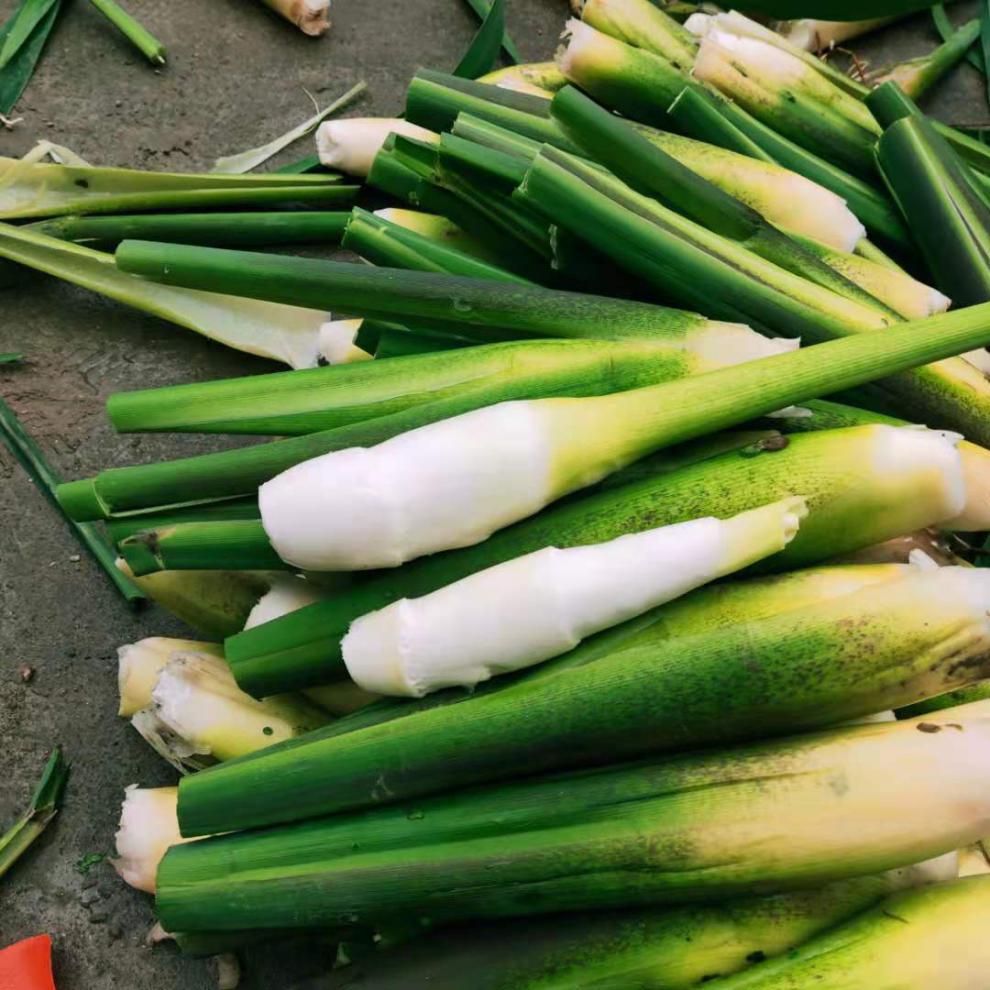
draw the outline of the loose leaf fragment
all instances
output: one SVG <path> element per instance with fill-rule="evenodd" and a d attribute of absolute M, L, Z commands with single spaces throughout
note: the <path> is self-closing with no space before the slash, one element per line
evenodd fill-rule
<path fill-rule="evenodd" d="M 38 25 L 42 23 L 53 7 L 58 6 L 61 0 L 23 0 L 9 22 L 0 51 L 0 69 L 4 68 L 28 41 Z"/>
<path fill-rule="evenodd" d="M 60 749 L 55 747 L 49 759 L 27 809 L 21 817 L 0 839 L 0 877 L 4 876 L 14 864 L 40 835 L 58 812 L 64 792 L 68 776 L 68 767 L 63 758 Z"/>
<path fill-rule="evenodd" d="M 155 37 L 137 20 L 113 0 L 89 0 L 93 5 L 112 23 L 151 64 L 162 67 L 166 62 L 166 51 L 164 45 Z"/>
<path fill-rule="evenodd" d="M 944 4 L 935 4 L 931 9 L 933 22 L 943 42 L 949 41 L 955 33 L 956 29 L 949 18 Z M 982 51 L 972 46 L 966 56 L 968 62 L 981 72 L 986 73 L 986 65 L 984 61 Z"/>
<path fill-rule="evenodd" d="M 494 0 L 487 12 L 485 19 L 453 74 L 458 77 L 474 79 L 490 71 L 494 66 L 502 47 L 505 30 L 505 0 Z"/>
<path fill-rule="evenodd" d="M 366 90 L 366 83 L 362 81 L 350 89 L 341 97 L 300 125 L 262 146 L 257 147 L 232 156 L 222 157 L 215 162 L 212 172 L 217 173 L 243 174 L 257 167 L 294 142 L 310 133 L 325 119 L 345 106 Z"/>
<path fill-rule="evenodd" d="M 77 538 L 103 569 L 121 594 L 128 603 L 135 603 L 145 600 L 145 595 L 116 568 L 116 557 L 109 544 L 91 523 L 79 523 L 69 518 L 62 509 L 54 492 L 61 480 L 47 462 L 36 443 L 26 432 L 14 413 L 6 403 L 0 400 L 0 435 L 35 484 L 58 509 L 74 532 Z M 0 876 L 3 872 L 2 861 L 2 843 L 0 843 Z"/>
<path fill-rule="evenodd" d="M 522 63 L 524 60 L 517 46 L 506 30 L 502 38 L 502 49 L 506 56 L 514 63 Z M 480 19 L 484 20 L 490 12 L 492 4 L 489 0 L 467 0 L 472 9 Z"/>
<path fill-rule="evenodd" d="M 61 8 L 60 0 L 50 6 L 42 20 L 36 24 L 30 35 L 0 71 L 0 115 L 8 114 L 20 97 L 31 78 L 49 35 Z M 5 27 L 0 27 L 0 43 L 9 38 L 15 22 L 9 20 Z"/>

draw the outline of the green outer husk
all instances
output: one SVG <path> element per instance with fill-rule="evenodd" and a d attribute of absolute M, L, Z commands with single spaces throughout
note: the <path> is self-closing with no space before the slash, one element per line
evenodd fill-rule
<path fill-rule="evenodd" d="M 914 718 L 923 715 L 990 699 L 990 681 L 985 680 L 963 688 L 955 690 L 906 706 L 897 709 L 896 714 L 899 719 Z"/>
<path fill-rule="evenodd" d="M 581 18 L 583 22 L 630 45 L 650 51 L 677 65 L 683 71 L 690 71 L 698 45 L 695 36 L 671 17 L 659 6 L 645 0 L 640 3 L 589 0 L 581 9 Z"/>
<path fill-rule="evenodd" d="M 227 521 L 182 522 L 156 529 L 141 531 L 122 540 L 118 549 L 135 577 L 170 570 L 263 570 L 292 569 L 282 561 L 271 547 L 260 520 L 225 520 Z"/>
<path fill-rule="evenodd" d="M 301 243 L 339 243 L 350 214 L 342 211 L 297 211 L 293 212 L 265 212 L 75 216 L 64 216 L 35 224 L 33 228 L 47 235 L 73 241 L 115 244 L 122 240 L 136 237 L 164 241 L 221 246 L 259 246 Z"/>
<path fill-rule="evenodd" d="M 990 299 L 990 210 L 973 188 L 966 169 L 955 155 L 950 146 L 922 117 L 909 116 L 897 121 L 886 129 L 878 145 L 878 160 L 888 185 L 910 226 L 939 288 L 952 298 L 957 305 L 969 305 Z"/>
<path fill-rule="evenodd" d="M 166 64 L 166 51 L 164 45 L 156 38 L 133 17 L 113 0 L 89 0 L 127 39 L 152 65 L 160 66 Z"/>
<path fill-rule="evenodd" d="M 549 101 L 528 94 L 520 93 L 481 83 L 462 80 L 429 70 L 419 70 L 408 85 L 405 117 L 411 122 L 438 132 L 450 131 L 459 112 L 465 112 L 540 142 L 561 143 L 569 150 L 576 150 L 549 118 Z"/>
<path fill-rule="evenodd" d="M 178 928 L 297 926 L 305 916 L 311 924 L 372 921 L 384 911 L 441 920 L 686 902 L 792 889 L 874 872 L 942 852 L 952 839 L 944 828 L 926 839 L 921 824 L 925 810 L 917 809 L 898 835 L 890 825 L 870 828 L 868 802 L 859 780 L 846 805 L 849 827 L 832 838 L 835 856 L 816 857 L 804 838 L 772 834 L 788 811 L 805 828 L 815 813 L 835 813 L 834 780 L 859 761 L 880 775 L 880 759 L 909 747 L 911 766 L 923 766 L 922 752 L 946 747 L 945 740 L 900 723 L 839 730 L 729 750 L 510 783 L 497 787 L 447 794 L 412 805 L 324 819 L 283 828 L 211 838 L 170 848 L 158 869 L 157 909 L 164 926 Z M 208 782 L 266 758 L 259 756 L 188 777 L 180 783 L 179 813 Z M 969 834 L 977 827 L 977 815 L 964 815 L 956 835 Z M 983 727 L 971 724 L 960 731 L 983 735 Z M 888 785 L 903 789 L 905 803 L 912 781 Z"/>
<path fill-rule="evenodd" d="M 874 907 L 812 939 L 785 956 L 771 959 L 765 965 L 716 982 L 713 990 L 790 990 L 794 988 L 839 986 L 850 979 L 862 980 L 861 986 L 917 988 L 932 986 L 934 981 L 954 990 L 978 985 L 988 957 L 986 946 L 973 941 L 982 934 L 979 923 L 990 907 L 990 876 L 973 876 L 895 894 Z"/>
<path fill-rule="evenodd" d="M 685 216 L 717 234 L 738 242 L 761 257 L 791 272 L 894 318 L 896 314 L 873 297 L 823 263 L 792 238 L 769 223 L 755 210 L 683 165 L 621 119 L 601 108 L 573 87 L 568 86 L 556 93 L 550 111 L 567 133 L 599 162 L 611 169 L 614 174 L 639 192 L 663 202 Z"/>
<path fill-rule="evenodd" d="M 411 331 L 404 328 L 390 327 L 382 330 L 378 335 L 374 348 L 375 358 L 404 357 L 460 348 L 472 345 L 470 341 L 450 335 L 419 330 Z"/>
<path fill-rule="evenodd" d="M 61 751 L 57 746 L 52 752 L 30 801 L 28 808 L 18 821 L 0 837 L 0 879 L 6 874 L 52 821 L 59 811 L 68 777 L 69 769 L 62 756 Z"/>
<path fill-rule="evenodd" d="M 45 218 L 68 214 L 121 213 L 165 209 L 200 209 L 296 202 L 342 203 L 353 199 L 359 187 L 341 185 L 337 175 L 193 175 L 147 172 L 122 169 L 23 163 L 15 159 L 0 158 L 0 217 L 7 219 Z M 24 173 L 26 191 L 18 193 L 17 173 Z"/>
<path fill-rule="evenodd" d="M 61 514 L 77 539 L 102 569 L 126 602 L 135 606 L 145 600 L 145 595 L 116 568 L 115 556 L 107 542 L 92 523 L 77 522 L 68 515 L 60 504 L 56 493 L 61 481 L 48 463 L 37 444 L 24 429 L 15 414 L 4 401 L 0 398 L 0 435 L 33 482 Z"/>
<path fill-rule="evenodd" d="M 548 339 L 503 343 L 463 349 L 459 353 L 427 354 L 383 364 L 368 362 L 112 394 L 107 404 L 109 418 L 118 432 L 165 431 L 300 435 L 351 425 L 466 393 L 472 406 L 485 389 L 497 395 L 528 399 L 548 395 L 590 395 L 665 380 L 690 370 L 690 360 L 672 340 L 669 346 L 630 342 L 558 341 Z"/>
<path fill-rule="evenodd" d="M 623 299 L 444 275 L 233 251 L 198 247 L 126 241 L 117 249 L 118 268 L 161 280 L 163 276 L 156 258 L 163 252 L 169 253 L 167 279 L 209 282 L 214 290 L 288 297 L 323 301 L 320 308 L 371 318 L 405 323 L 408 318 L 429 322 L 431 328 L 470 336 L 484 343 L 488 327 L 523 335 L 567 338 L 659 341 L 705 324 L 706 320 L 694 313 Z M 210 263 L 211 273 L 201 280 L 186 262 Z M 245 264 L 257 265 L 253 272 L 241 267 Z"/>
<path fill-rule="evenodd" d="M 522 284 L 531 284 L 529 280 L 491 263 L 376 216 L 372 213 L 354 207 L 344 231 L 342 246 L 355 252 L 374 264 L 420 271 L 429 271 Z"/>
<path fill-rule="evenodd" d="M 471 43 L 454 71 L 454 75 L 471 79 L 489 72 L 497 62 L 506 39 L 505 28 L 505 14 L 506 0 L 491 0 L 486 9 L 476 5 L 475 10 L 482 16 L 482 23 Z"/>
<path fill-rule="evenodd" d="M 198 522 L 260 519 L 260 512 L 256 498 L 241 498 L 158 512 L 139 512 L 111 517 L 106 520 L 107 531 L 113 543 L 118 543 L 128 537 L 144 531 L 162 528 L 185 522 Z"/>
<path fill-rule="evenodd" d="M 511 62 L 518 63 L 524 62 L 522 57 L 515 43 L 506 30 L 502 35 L 501 46 L 502 50 Z M 466 0 L 478 17 L 483 19 L 487 17 L 491 9 L 491 4 L 486 0 Z"/>
<path fill-rule="evenodd" d="M 923 96 L 964 58 L 980 34 L 980 23 L 978 19 L 973 19 L 954 31 L 951 37 L 927 55 L 901 62 L 884 70 L 879 78 L 893 81 L 911 98 L 917 100 Z"/>
<path fill-rule="evenodd" d="M 835 883 L 813 891 L 772 895 L 676 909 L 645 909 L 552 916 L 514 921 L 459 926 L 417 936 L 414 942 L 352 962 L 347 971 L 356 979 L 369 981 L 379 990 L 407 990 L 411 987 L 430 987 L 436 990 L 462 990 L 464 972 L 472 972 L 472 990 L 573 990 L 611 986 L 644 990 L 689 990 L 718 976 L 725 976 L 792 948 L 876 902 L 891 888 L 886 877 L 868 877 Z M 340 978 L 322 977 L 294 986 L 292 990 L 330 990 L 341 987 Z"/>
<path fill-rule="evenodd" d="M 250 612 L 261 598 L 270 588 L 276 573 L 253 571 L 184 571 L 180 572 L 161 572 L 132 579 L 149 598 L 205 637 L 216 640 L 232 635 L 242 630 Z M 118 565 L 126 576 L 132 573 L 122 559 Z"/>
<path fill-rule="evenodd" d="M 515 231 L 505 229 L 492 214 L 493 201 L 496 210 L 507 197 L 493 196 L 475 188 L 472 193 L 481 193 L 480 198 L 462 191 L 459 196 L 436 183 L 435 168 L 417 168 L 403 151 L 411 142 L 398 146 L 398 139 L 392 134 L 375 159 L 368 177 L 369 184 L 399 199 L 415 209 L 424 210 L 444 216 L 488 247 L 497 262 L 504 267 L 529 279 L 546 281 L 552 274 L 545 250 L 536 250 L 519 240 Z"/>
<path fill-rule="evenodd" d="M 817 433 L 792 437 L 786 445 L 768 444 L 729 453 L 559 505 L 498 532 L 480 544 L 427 557 L 372 578 L 333 598 L 235 636 L 226 641 L 227 658 L 242 689 L 257 696 L 338 679 L 344 671 L 339 644 L 354 618 L 405 597 L 419 597 L 483 569 L 548 546 L 564 547 L 604 542 L 630 532 L 711 515 L 728 516 L 799 492 L 807 498 L 810 512 L 788 549 L 766 561 L 766 568 L 780 570 L 807 565 L 929 525 L 925 508 L 914 500 L 892 499 L 861 478 L 859 461 L 848 454 L 855 434 Z"/>
<path fill-rule="evenodd" d="M 696 85 L 689 85 L 670 108 L 671 118 L 684 133 L 695 138 L 748 154 L 748 143 L 755 143 L 767 158 L 829 189 L 844 199 L 851 210 L 877 239 L 897 252 L 910 255 L 914 249 L 911 236 L 893 204 L 878 190 L 822 158 L 796 144 L 730 102 Z M 730 131 L 715 125 L 715 112 L 734 129 Z M 746 142 L 740 142 L 736 132 L 743 134 Z M 698 109 L 702 106 L 706 107 L 704 114 Z"/>
<path fill-rule="evenodd" d="M 535 160 L 518 195 L 528 197 L 553 219 L 579 234 L 595 231 L 613 259 L 685 305 L 700 304 L 712 316 L 743 321 L 781 335 L 796 335 L 815 342 L 878 329 L 877 313 L 857 305 L 854 322 L 837 304 L 853 303 L 831 292 L 827 312 L 821 295 L 815 298 L 775 265 L 759 264 L 703 231 L 675 225 L 655 202 L 640 196 L 598 170 L 556 150 L 545 148 Z M 985 446 L 990 440 L 990 384 L 963 360 L 917 369 L 884 383 L 911 414 L 933 424 L 954 428 Z"/>

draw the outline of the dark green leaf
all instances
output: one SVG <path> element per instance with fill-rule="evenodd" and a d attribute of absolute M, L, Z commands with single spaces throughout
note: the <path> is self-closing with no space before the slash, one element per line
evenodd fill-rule
<path fill-rule="evenodd" d="M 43 50 L 61 7 L 60 0 L 50 6 L 43 20 L 35 25 L 33 32 L 24 44 L 20 46 L 13 58 L 0 71 L 0 115 L 9 113 L 19 98 L 33 74 L 38 60 Z M 9 30 L 6 35 L 4 30 L 10 28 L 10 21 L 4 28 L 0 28 L 0 38 L 9 37 Z"/>
<path fill-rule="evenodd" d="M 45 459 L 40 449 L 23 427 L 14 413 L 6 403 L 0 400 L 0 436 L 36 485 L 58 509 L 73 529 L 78 539 L 100 565 L 125 599 L 129 602 L 138 602 L 145 599 L 144 594 L 116 568 L 116 556 L 109 544 L 91 523 L 79 523 L 69 519 L 58 501 L 55 492 L 60 480 Z"/>
<path fill-rule="evenodd" d="M 524 61 L 515 43 L 505 30 L 502 37 L 502 49 L 511 62 L 518 64 Z M 490 0 L 467 0 L 472 9 L 480 19 L 484 20 L 489 14 L 491 7 Z"/>
<path fill-rule="evenodd" d="M 936 4 L 931 11 L 934 24 L 942 40 L 947 42 L 956 30 L 945 9 L 944 4 Z M 968 53 L 966 57 L 970 64 L 980 71 L 986 73 L 986 66 L 982 52 L 973 46 Z"/>
<path fill-rule="evenodd" d="M 492 70 L 500 52 L 505 29 L 505 0 L 494 0 L 481 26 L 453 74 L 460 77 L 474 79 Z"/>
<path fill-rule="evenodd" d="M 23 0 L 5 26 L 4 35 L 0 49 L 0 69 L 7 65 L 19 50 L 26 44 L 38 25 L 42 23 L 48 15 L 52 7 L 58 6 L 61 0 Z"/>
<path fill-rule="evenodd" d="M 7 353 L 0 353 L 0 364 L 13 363 L 21 362 L 24 356 L 22 353 L 16 352 L 11 352 Z"/>

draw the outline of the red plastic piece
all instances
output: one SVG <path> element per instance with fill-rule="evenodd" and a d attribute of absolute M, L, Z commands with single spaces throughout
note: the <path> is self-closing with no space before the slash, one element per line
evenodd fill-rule
<path fill-rule="evenodd" d="M 51 938 L 46 934 L 23 940 L 0 951 L 0 990 L 55 990 L 51 961 Z"/>

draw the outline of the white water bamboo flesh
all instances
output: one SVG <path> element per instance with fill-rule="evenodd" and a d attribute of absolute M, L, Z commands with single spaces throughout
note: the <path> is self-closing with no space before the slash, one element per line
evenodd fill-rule
<path fill-rule="evenodd" d="M 194 840 L 183 838 L 179 831 L 177 815 L 178 787 L 168 787 L 150 789 L 140 788 L 135 784 L 126 788 L 118 830 L 115 837 L 117 856 L 111 863 L 124 881 L 134 888 L 151 893 L 155 893 L 157 866 L 170 846 Z"/>
<path fill-rule="evenodd" d="M 777 22 L 773 28 L 792 45 L 808 52 L 821 52 L 883 27 L 907 15 L 894 15 L 892 16 L 856 21 L 833 21 L 813 19 L 801 19 Z"/>
<path fill-rule="evenodd" d="M 324 165 L 358 177 L 367 177 L 376 156 L 391 133 L 419 140 L 436 143 L 440 137 L 432 131 L 399 118 L 374 118 L 368 117 L 324 121 L 316 131 L 316 143 L 320 161 Z"/>
<path fill-rule="evenodd" d="M 150 637 L 120 647 L 117 652 L 118 658 L 119 716 L 129 717 L 150 704 L 153 689 L 160 673 L 173 657 L 181 653 L 196 652 L 215 657 L 223 657 L 223 651 L 219 645 L 207 642 L 161 637 Z"/>
<path fill-rule="evenodd" d="M 297 465 L 260 487 L 259 502 L 263 525 L 277 553 L 290 564 L 308 570 L 355 570 L 398 565 L 421 555 L 477 543 L 510 523 L 529 516 L 553 500 L 596 481 L 657 447 L 640 417 L 631 416 L 634 407 L 644 416 L 651 410 L 641 404 L 649 389 L 592 399 L 514 401 L 491 406 L 407 432 L 374 447 L 339 450 Z M 938 495 L 932 524 L 963 516 L 969 505 L 956 434 L 876 425 L 869 428 L 871 458 L 861 466 L 878 490 L 901 487 L 907 478 Z"/>
<path fill-rule="evenodd" d="M 368 691 L 416 697 L 450 686 L 471 687 L 495 675 L 517 670 L 567 652 L 588 636 L 633 617 L 783 549 L 794 536 L 807 509 L 802 498 L 791 498 L 723 520 L 709 517 L 623 536 L 606 543 L 565 549 L 549 547 L 480 572 L 419 599 L 405 599 L 355 620 L 342 644 L 344 661 L 353 680 Z"/>

